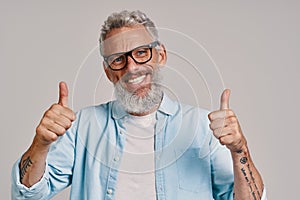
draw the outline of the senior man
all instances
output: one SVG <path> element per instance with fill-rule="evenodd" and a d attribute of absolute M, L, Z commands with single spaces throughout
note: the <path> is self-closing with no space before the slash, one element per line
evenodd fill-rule
<path fill-rule="evenodd" d="M 262 178 L 253 163 L 248 150 L 247 143 L 235 114 L 229 107 L 229 100 L 230 90 L 226 89 L 221 96 L 220 110 L 209 113 L 208 111 L 171 100 L 162 90 L 160 68 L 165 65 L 167 58 L 165 47 L 158 39 L 158 34 L 154 24 L 145 14 L 139 11 L 123 11 L 109 16 L 102 27 L 100 39 L 100 51 L 104 59 L 103 64 L 106 75 L 115 87 L 116 100 L 96 106 L 92 106 L 81 110 L 75 114 L 68 106 L 68 89 L 66 83 L 61 82 L 59 86 L 59 101 L 51 106 L 45 113 L 36 129 L 36 134 L 30 147 L 14 165 L 12 175 L 12 199 L 49 199 L 68 186 L 72 185 L 70 199 L 114 199 L 119 200 L 132 199 L 154 200 L 213 199 L 217 200 L 224 199 L 266 199 Z"/>

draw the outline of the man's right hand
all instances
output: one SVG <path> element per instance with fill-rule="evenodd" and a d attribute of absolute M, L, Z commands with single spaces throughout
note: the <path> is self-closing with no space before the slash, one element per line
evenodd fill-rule
<path fill-rule="evenodd" d="M 68 90 L 67 86 L 65 82 L 60 82 L 59 87 L 59 99 L 58 103 L 52 105 L 44 114 L 44 115 L 36 129 L 36 134 L 34 138 L 33 142 L 29 148 L 24 154 L 20 162 L 20 180 L 25 186 L 30 187 L 39 181 L 43 175 L 45 171 L 45 165 L 48 152 L 50 145 L 66 132 L 67 129 L 71 127 L 72 123 L 75 119 L 75 115 L 73 111 L 68 107 Z"/>
<path fill-rule="evenodd" d="M 58 103 L 52 105 L 44 114 L 39 124 L 36 129 L 36 135 L 35 139 L 42 145 L 48 146 L 53 142 L 57 140 L 59 136 L 61 136 L 65 133 L 67 129 L 71 127 L 72 123 L 75 119 L 75 114 L 68 106 L 68 88 L 66 83 L 64 82 L 60 82 L 59 85 L 59 99 Z"/>

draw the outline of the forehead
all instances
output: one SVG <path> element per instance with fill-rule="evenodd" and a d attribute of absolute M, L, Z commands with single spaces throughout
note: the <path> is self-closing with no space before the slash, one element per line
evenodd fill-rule
<path fill-rule="evenodd" d="M 102 47 L 103 55 L 106 56 L 116 53 L 129 51 L 139 46 L 145 45 L 150 43 L 154 41 L 154 37 L 149 33 L 143 25 L 139 25 L 131 27 L 126 27 L 118 28 L 114 29 L 108 33 L 106 39 L 101 43 Z"/>

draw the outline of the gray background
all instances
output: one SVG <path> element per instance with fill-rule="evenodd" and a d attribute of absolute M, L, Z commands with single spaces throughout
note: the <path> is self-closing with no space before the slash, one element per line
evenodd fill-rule
<path fill-rule="evenodd" d="M 231 107 L 236 111 L 249 144 L 254 161 L 262 174 L 268 191 L 269 200 L 297 199 L 300 176 L 299 171 L 299 133 L 297 125 L 299 120 L 299 96 L 300 74 L 299 65 L 300 5 L 299 1 L 200 1 L 107 1 L 5 1 L 1 0 L 0 13 L 0 26 L 1 106 L 1 146 L 0 189 L 1 199 L 10 199 L 10 175 L 12 165 L 31 143 L 35 129 L 44 111 L 53 103 L 57 101 L 57 86 L 60 79 L 68 82 L 73 98 L 72 104 L 75 110 L 88 105 L 105 101 L 111 96 L 110 85 L 106 80 L 95 88 L 96 77 L 102 73 L 101 59 L 97 63 L 90 58 L 91 68 L 80 72 L 81 77 L 76 80 L 76 75 L 83 61 L 96 45 L 101 24 L 112 11 L 142 9 L 156 22 L 157 26 L 176 30 L 185 33 L 203 45 L 217 64 L 226 87 L 232 90 Z M 55 197 L 55 199 L 68 199 L 68 190 Z M 95 80 L 91 89 L 83 81 Z M 203 88 L 200 83 L 198 88 L 194 84 L 193 89 L 201 93 Z M 203 107 L 209 107 L 208 101 L 203 100 Z M 84 90 L 91 92 L 87 99 Z M 95 70 L 99 73 L 87 73 Z"/>

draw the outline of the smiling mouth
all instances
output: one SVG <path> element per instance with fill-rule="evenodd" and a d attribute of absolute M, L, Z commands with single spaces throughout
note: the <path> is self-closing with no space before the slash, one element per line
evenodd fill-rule
<path fill-rule="evenodd" d="M 127 82 L 131 84 L 138 84 L 142 82 L 146 77 L 146 73 L 145 75 L 143 75 L 136 77 L 132 79 L 129 79 Z"/>

